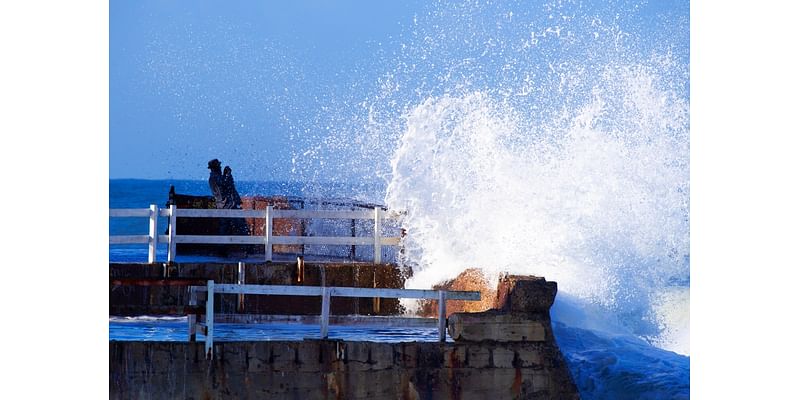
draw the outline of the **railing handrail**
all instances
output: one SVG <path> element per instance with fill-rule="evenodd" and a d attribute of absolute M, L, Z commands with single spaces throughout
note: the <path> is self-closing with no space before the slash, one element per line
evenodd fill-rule
<path fill-rule="evenodd" d="M 150 231 L 148 235 L 109 235 L 109 244 L 149 244 L 148 262 L 153 263 L 156 259 L 156 248 L 159 243 L 168 243 L 167 262 L 174 262 L 176 254 L 175 245 L 179 243 L 206 244 L 252 244 L 265 246 L 265 261 L 272 261 L 272 245 L 373 245 L 375 263 L 381 263 L 381 247 L 385 245 L 399 245 L 401 237 L 383 237 L 381 231 L 383 219 L 400 219 L 406 213 L 402 211 L 384 211 L 381 206 L 375 206 L 372 211 L 354 210 L 277 210 L 270 206 L 263 210 L 221 209 L 180 209 L 173 205 L 168 208 L 160 208 L 156 205 L 151 205 L 149 209 L 128 208 L 116 209 L 109 209 L 109 217 L 148 217 L 150 221 Z M 273 219 L 359 219 L 374 220 L 373 236 L 295 236 L 273 235 Z M 187 218 L 265 218 L 265 236 L 217 235 L 176 235 L 176 217 Z M 158 217 L 168 217 L 168 235 L 158 234 Z"/>
<path fill-rule="evenodd" d="M 444 292 L 447 300 L 480 301 L 480 291 L 459 291 L 415 289 L 373 288 L 325 286 L 264 285 L 252 284 L 222 284 L 216 283 L 214 287 L 214 293 L 232 294 L 277 295 L 300 296 L 321 296 L 324 290 L 328 290 L 331 297 L 378 298 L 403 298 L 426 299 L 438 299 L 440 292 Z M 207 292 L 207 286 L 190 286 L 190 290 L 201 292 Z"/>
<path fill-rule="evenodd" d="M 329 315 L 329 325 L 366 326 L 383 327 L 422 328 L 436 328 L 437 319 L 426 317 L 385 316 L 371 315 Z M 215 322 L 220 323 L 243 324 L 275 324 L 308 325 L 319 325 L 321 321 L 321 315 L 264 314 L 215 313 Z M 198 310 L 198 308 L 191 309 Z"/>
<path fill-rule="evenodd" d="M 352 210 L 285 210 L 273 209 L 273 219 L 374 219 L 374 211 Z M 203 218 L 265 218 L 265 210 L 231 209 L 196 209 L 176 208 L 176 217 Z M 150 208 L 117 208 L 119 209 L 109 209 L 109 217 L 150 217 Z M 382 214 L 382 219 L 401 219 L 406 213 L 402 211 L 389 211 Z M 170 217 L 169 208 L 159 208 L 159 217 Z"/>
<path fill-rule="evenodd" d="M 188 319 L 189 329 L 189 341 L 195 340 L 197 328 L 205 332 L 205 352 L 208 359 L 213 359 L 213 343 L 215 315 L 214 310 L 214 294 L 286 295 L 291 296 L 322 296 L 321 312 L 319 317 L 321 334 L 322 339 L 328 338 L 328 328 L 330 320 L 330 297 L 375 297 L 398 298 L 435 299 L 438 303 L 438 325 L 439 341 L 446 341 L 446 300 L 480 301 L 480 292 L 474 291 L 463 291 L 408 289 L 341 287 L 238 284 L 217 284 L 212 280 L 208 280 L 206 286 L 189 286 L 190 302 L 191 307 L 197 305 L 197 293 L 206 292 L 205 324 L 196 322 L 196 315 L 190 315 Z"/>

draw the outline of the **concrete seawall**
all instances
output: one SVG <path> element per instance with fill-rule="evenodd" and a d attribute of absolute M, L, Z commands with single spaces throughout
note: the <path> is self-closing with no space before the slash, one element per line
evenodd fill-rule
<path fill-rule="evenodd" d="M 245 283 L 256 284 L 315 286 L 334 286 L 376 288 L 403 288 L 411 270 L 387 264 L 310 263 L 306 261 L 301 270 L 296 263 L 257 263 L 244 265 Z M 162 314 L 182 314 L 181 308 L 189 304 L 188 292 L 185 286 L 129 285 L 120 286 L 111 284 L 109 298 L 109 314 L 120 316 Z M 238 283 L 238 263 L 176 263 L 168 265 L 163 263 L 110 263 L 110 279 L 131 281 L 196 279 L 203 280 L 213 280 L 217 283 Z M 214 308 L 218 313 L 319 315 L 321 306 L 320 297 L 298 297 L 245 295 L 243 307 L 239 309 L 236 295 L 221 296 Z M 333 298 L 330 312 L 335 315 L 396 315 L 401 311 L 399 299 Z"/>
<path fill-rule="evenodd" d="M 499 281 L 495 308 L 486 312 L 452 314 L 448 319 L 448 330 L 455 343 L 425 342 L 388 343 L 329 340 L 214 342 L 214 359 L 206 360 L 203 342 L 153 342 L 109 341 L 110 399 L 234 399 L 263 398 L 298 399 L 578 399 L 577 390 L 553 336 L 549 314 L 556 292 L 556 284 L 537 277 L 504 276 Z"/>
<path fill-rule="evenodd" d="M 215 360 L 206 361 L 202 343 L 161 342 L 110 342 L 110 399 L 185 399 L 232 398 L 335 399 L 473 399 L 488 398 L 565 399 L 578 398 L 558 349 L 545 342 L 513 343 L 389 343 L 307 340 L 300 342 L 229 342 L 215 344 Z"/>

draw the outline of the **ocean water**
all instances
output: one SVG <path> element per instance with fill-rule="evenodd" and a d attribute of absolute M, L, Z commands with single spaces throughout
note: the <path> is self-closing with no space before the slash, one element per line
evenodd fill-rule
<path fill-rule="evenodd" d="M 137 317 L 111 317 L 109 323 L 109 338 L 113 340 L 128 341 L 187 341 L 188 333 L 186 317 L 156 317 L 141 316 Z M 297 324 L 250 324 L 216 323 L 214 341 L 291 341 L 307 339 L 319 339 L 321 335 L 319 325 Z M 328 332 L 328 338 L 355 341 L 368 341 L 394 343 L 415 341 L 438 342 L 438 330 L 434 328 L 355 327 L 351 326 L 331 325 Z M 197 341 L 205 340 L 204 335 L 198 334 Z"/>

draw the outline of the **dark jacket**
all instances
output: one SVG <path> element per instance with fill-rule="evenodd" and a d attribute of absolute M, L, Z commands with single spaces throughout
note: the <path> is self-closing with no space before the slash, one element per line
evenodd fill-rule
<path fill-rule="evenodd" d="M 224 172 L 222 176 L 222 181 L 221 192 L 225 199 L 225 208 L 232 209 L 241 209 L 241 198 L 237 190 L 236 191 L 234 180 L 230 168 L 226 167 Z"/>
<path fill-rule="evenodd" d="M 226 203 L 226 199 L 225 194 L 223 190 L 224 186 L 223 177 L 220 169 L 211 169 L 210 175 L 208 181 L 211 192 L 215 200 L 215 205 L 217 209 L 229 208 L 230 207 L 225 207 Z"/>

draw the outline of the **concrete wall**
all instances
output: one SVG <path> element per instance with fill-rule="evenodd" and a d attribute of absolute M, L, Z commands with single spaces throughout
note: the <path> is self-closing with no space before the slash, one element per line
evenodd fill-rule
<path fill-rule="evenodd" d="M 303 274 L 299 275 L 296 263 L 266 263 L 245 265 L 245 284 L 262 284 L 320 286 L 324 283 L 328 286 L 403 288 L 411 269 L 385 264 L 351 264 L 313 263 L 305 262 Z M 157 286 L 111 285 L 109 299 L 109 314 L 120 316 L 160 314 L 165 313 L 180 314 L 180 308 L 188 304 L 188 292 L 185 286 Z M 161 263 L 110 263 L 110 279 L 192 279 L 213 280 L 217 283 L 237 283 L 238 263 L 184 263 L 168 265 Z M 321 297 L 299 297 L 246 295 L 242 313 L 253 314 L 268 314 L 319 315 L 321 307 Z M 401 311 L 398 299 L 380 299 L 378 304 L 367 298 L 332 298 L 331 313 L 335 315 L 357 314 L 362 315 L 395 315 Z M 237 295 L 217 295 L 215 311 L 222 313 L 237 313 Z"/>
<path fill-rule="evenodd" d="M 448 319 L 448 330 L 455 343 L 388 343 L 311 340 L 288 342 L 214 342 L 213 360 L 206 360 L 203 343 L 171 342 L 110 342 L 110 398 L 115 399 L 196 399 L 227 398 L 334 399 L 578 399 L 577 391 L 552 333 L 549 311 L 557 291 L 557 285 L 542 278 L 512 275 L 499 278 L 495 309 L 474 313 L 453 313 Z"/>
<path fill-rule="evenodd" d="M 215 343 L 215 360 L 205 360 L 203 343 L 169 342 L 110 342 L 110 399 L 245 399 L 264 398 L 289 399 L 578 399 L 577 392 L 558 349 L 550 342 L 503 343 L 499 342 L 465 343 L 388 343 L 307 340 L 300 342 L 231 342 Z"/>

